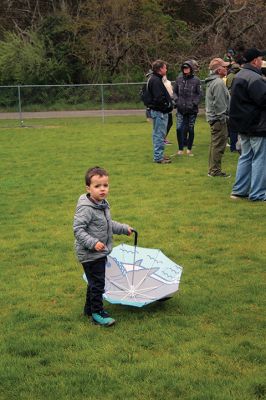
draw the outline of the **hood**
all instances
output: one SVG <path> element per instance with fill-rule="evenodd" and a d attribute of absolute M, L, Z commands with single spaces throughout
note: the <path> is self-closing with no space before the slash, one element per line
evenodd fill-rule
<path fill-rule="evenodd" d="M 206 85 L 211 84 L 209 83 L 217 79 L 221 79 L 220 76 L 214 73 L 212 73 L 205 79 L 205 83 L 208 84 Z"/>
<path fill-rule="evenodd" d="M 183 72 L 183 68 L 185 64 L 189 66 L 191 68 L 191 72 L 190 75 L 193 75 L 194 73 L 194 65 L 192 61 L 190 60 L 186 60 L 186 61 L 182 63 L 181 68 L 182 74 Z"/>
<path fill-rule="evenodd" d="M 88 194 L 82 194 L 79 198 L 77 206 L 77 208 L 82 206 L 86 206 L 91 207 L 97 209 L 103 210 L 104 209 L 109 208 L 109 203 L 105 200 L 98 204 L 99 203 L 95 203 L 86 195 Z"/>
<path fill-rule="evenodd" d="M 194 65 L 192 61 L 190 60 L 185 60 L 187 61 L 183 62 L 181 68 L 183 68 L 184 64 L 185 64 L 189 65 L 193 73 L 194 71 Z"/>
<path fill-rule="evenodd" d="M 231 65 L 230 72 L 236 73 L 239 72 L 241 68 L 239 64 L 235 63 L 234 63 Z"/>

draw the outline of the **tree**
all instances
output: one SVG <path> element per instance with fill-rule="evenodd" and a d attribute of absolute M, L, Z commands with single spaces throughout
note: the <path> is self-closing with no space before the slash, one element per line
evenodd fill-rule
<path fill-rule="evenodd" d="M 88 80 L 101 80 L 114 81 L 116 76 L 127 75 L 132 79 L 136 71 L 140 71 L 137 79 L 143 79 L 143 69 L 148 69 L 152 61 L 158 58 L 164 58 L 168 61 L 175 62 L 177 53 L 179 48 L 184 50 L 190 46 L 187 24 L 182 21 L 175 20 L 170 16 L 163 13 L 160 5 L 157 0 L 119 0 L 115 2 L 108 0 L 100 2 L 94 0 L 83 3 L 76 23 L 78 40 L 75 53 L 82 61 L 86 67 Z M 171 55 L 171 60 L 167 59 Z"/>
<path fill-rule="evenodd" d="M 7 32 L 5 35 L 4 40 L 0 42 L 0 58 L 1 84 L 43 84 L 59 82 L 62 75 L 62 65 L 54 58 L 46 57 L 46 51 L 44 43 L 34 32 L 28 32 L 27 36 L 21 36 L 15 33 Z"/>
<path fill-rule="evenodd" d="M 238 52 L 248 47 L 253 47 L 263 48 L 264 44 L 264 39 L 266 24 L 266 13 L 264 1 L 256 0 L 236 0 L 234 1 L 226 0 L 221 2 L 220 7 L 216 10 L 214 14 L 209 13 L 210 21 L 194 29 L 194 34 L 193 41 L 196 54 L 204 59 L 209 58 L 215 55 L 223 55 L 227 48 L 233 48 Z M 201 0 L 202 8 L 208 13 L 209 2 L 205 0 Z"/>

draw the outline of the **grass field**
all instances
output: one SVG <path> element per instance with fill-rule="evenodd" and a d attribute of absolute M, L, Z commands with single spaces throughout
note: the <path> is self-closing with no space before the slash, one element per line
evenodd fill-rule
<path fill-rule="evenodd" d="M 0 121 L 1 183 L 0 211 L 1 225 L 1 284 L 1 337 L 0 400 L 84 400 L 177 400 L 253 400 L 266 398 L 265 367 L 265 309 L 264 311 L 266 248 L 265 204 L 230 200 L 229 196 L 232 186 L 238 157 L 227 150 L 223 160 L 224 169 L 233 175 L 231 179 L 213 179 L 207 177 L 209 129 L 203 118 L 197 120 L 194 157 L 176 157 L 171 165 L 157 165 L 152 162 L 151 139 L 151 126 L 141 117 L 109 117 L 103 125 L 98 119 L 50 120 L 42 127 L 4 129 L 4 121 Z M 105 304 L 117 323 L 113 328 L 105 329 L 91 325 L 81 314 L 85 295 L 85 284 L 81 278 L 83 271 L 74 257 L 72 223 L 77 199 L 84 190 L 83 177 L 86 169 L 94 165 L 104 166 L 110 173 L 111 185 L 109 198 L 113 219 L 131 224 L 139 231 L 139 246 L 158 248 L 184 268 L 179 291 L 170 301 L 151 305 L 141 309 Z M 132 238 L 115 236 L 115 245 L 124 242 L 132 244 Z M 177 146 L 167 146 L 168 155 L 175 152 Z M 176 142 L 173 127 L 169 138 Z"/>

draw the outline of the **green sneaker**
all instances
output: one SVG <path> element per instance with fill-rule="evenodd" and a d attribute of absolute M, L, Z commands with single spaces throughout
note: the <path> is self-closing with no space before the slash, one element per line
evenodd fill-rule
<path fill-rule="evenodd" d="M 98 313 L 92 313 L 92 322 L 97 325 L 104 326 L 108 327 L 113 325 L 115 324 L 115 320 L 108 315 L 105 311 L 102 311 Z"/>

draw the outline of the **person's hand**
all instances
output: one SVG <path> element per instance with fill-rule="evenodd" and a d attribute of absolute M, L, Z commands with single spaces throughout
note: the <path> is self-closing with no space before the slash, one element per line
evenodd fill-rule
<path fill-rule="evenodd" d="M 105 245 L 105 244 L 99 241 L 98 241 L 95 246 L 94 248 L 96 251 L 100 251 L 104 250 L 106 246 Z"/>
<path fill-rule="evenodd" d="M 130 236 L 133 232 L 134 228 L 130 227 L 128 227 L 128 236 Z"/>

